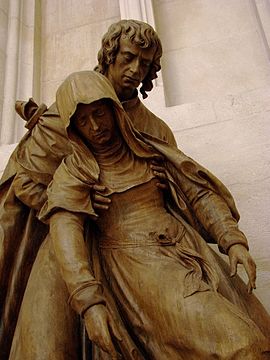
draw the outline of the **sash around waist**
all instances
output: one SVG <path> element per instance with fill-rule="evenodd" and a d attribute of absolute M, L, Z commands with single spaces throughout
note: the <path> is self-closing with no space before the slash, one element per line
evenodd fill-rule
<path fill-rule="evenodd" d="M 97 221 L 98 226 L 101 234 L 99 241 L 100 247 L 128 247 L 164 245 L 168 245 L 175 244 L 183 236 L 184 226 L 177 220 L 165 209 L 164 204 L 163 193 L 156 185 L 156 180 L 152 180 L 139 186 L 134 187 L 127 191 L 122 193 L 114 194 L 110 197 L 112 201 L 109 207 Z"/>
<path fill-rule="evenodd" d="M 179 232 L 174 236 L 170 236 L 168 229 L 163 232 L 149 232 L 148 234 L 144 233 L 138 233 L 130 234 L 127 236 L 123 236 L 123 234 L 119 234 L 118 238 L 113 238 L 103 233 L 99 239 L 99 248 L 105 249 L 122 248 L 127 248 L 149 246 L 172 246 L 176 244 L 176 243 L 180 243 L 182 238 L 183 238 L 186 231 L 184 227 L 179 226 Z"/>

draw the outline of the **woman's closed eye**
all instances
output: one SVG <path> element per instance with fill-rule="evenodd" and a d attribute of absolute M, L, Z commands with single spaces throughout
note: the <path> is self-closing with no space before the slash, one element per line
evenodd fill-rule
<path fill-rule="evenodd" d="M 83 127 L 87 124 L 88 118 L 86 115 L 84 116 L 80 116 L 82 117 L 77 118 L 76 124 L 78 125 L 76 126 Z"/>
<path fill-rule="evenodd" d="M 97 109 L 94 114 L 96 117 L 101 117 L 105 115 L 105 111 L 102 109 Z"/>

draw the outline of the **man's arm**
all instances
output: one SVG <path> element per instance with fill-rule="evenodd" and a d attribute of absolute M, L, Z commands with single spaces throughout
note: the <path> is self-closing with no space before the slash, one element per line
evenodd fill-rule
<path fill-rule="evenodd" d="M 22 170 L 17 172 L 13 182 L 16 196 L 23 203 L 29 207 L 39 211 L 42 207 L 47 199 L 47 195 L 46 190 L 47 190 L 47 186 L 41 183 L 36 183 L 26 171 Z M 94 184 L 92 188 L 93 189 L 92 193 L 91 198 L 93 204 L 93 208 L 98 211 L 99 210 L 108 210 L 111 201 L 108 197 L 102 196 L 102 192 L 106 190 L 105 186 Z"/>
<path fill-rule="evenodd" d="M 34 182 L 30 176 L 24 171 L 19 171 L 16 175 L 13 182 L 14 188 L 15 193 L 18 199 L 27 206 L 36 210 L 40 210 L 47 198 L 47 194 L 46 191 L 47 187 L 43 184 Z"/>

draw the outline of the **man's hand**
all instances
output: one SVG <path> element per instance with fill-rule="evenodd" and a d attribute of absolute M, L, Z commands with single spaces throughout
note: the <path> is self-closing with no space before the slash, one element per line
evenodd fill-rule
<path fill-rule="evenodd" d="M 164 190 L 168 190 L 167 177 L 165 172 L 165 168 L 156 161 L 152 161 L 150 166 L 153 171 L 154 175 L 161 181 L 156 184 L 160 189 Z"/>
<path fill-rule="evenodd" d="M 93 306 L 86 310 L 84 314 L 84 319 L 87 332 L 90 339 L 92 341 L 104 351 L 111 355 L 112 360 L 117 360 L 118 358 L 117 352 L 113 344 L 111 334 L 120 341 L 122 341 L 121 336 L 112 318 L 108 312 L 106 306 L 102 304 L 98 304 Z"/>
<path fill-rule="evenodd" d="M 92 195 L 93 208 L 96 210 L 108 210 L 109 208 L 109 204 L 111 203 L 111 199 L 100 194 L 95 193 L 98 192 L 104 192 L 106 189 L 106 187 L 102 185 L 93 184 L 92 188 L 94 191 Z"/>
<path fill-rule="evenodd" d="M 235 244 L 230 247 L 228 253 L 230 264 L 231 276 L 235 276 L 237 272 L 237 267 L 238 263 L 243 264 L 243 265 L 248 276 L 249 281 L 248 282 L 248 293 L 252 293 L 252 289 L 256 289 L 256 265 L 254 261 L 250 255 L 248 251 L 243 245 L 239 244 Z"/>

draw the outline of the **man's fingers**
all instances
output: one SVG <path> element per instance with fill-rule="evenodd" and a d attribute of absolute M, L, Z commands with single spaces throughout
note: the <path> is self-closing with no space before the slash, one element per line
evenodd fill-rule
<path fill-rule="evenodd" d="M 165 171 L 164 167 L 152 164 L 150 166 L 152 170 L 159 172 L 164 172 Z"/>
<path fill-rule="evenodd" d="M 93 204 L 93 208 L 97 210 L 108 210 L 109 208 L 109 206 L 107 205 L 105 205 L 97 203 L 94 202 Z"/>
<path fill-rule="evenodd" d="M 159 179 L 163 180 L 167 180 L 166 174 L 165 174 L 161 172 L 154 171 L 154 175 L 158 177 Z"/>
<path fill-rule="evenodd" d="M 97 210 L 108 210 L 109 208 L 109 204 L 111 203 L 111 199 L 110 199 L 99 194 L 94 193 L 92 197 L 93 203 L 93 208 Z"/>
<path fill-rule="evenodd" d="M 151 164 L 150 166 L 153 171 L 155 175 L 162 177 L 166 179 L 167 178 L 166 176 L 164 167 Z"/>
<path fill-rule="evenodd" d="M 95 184 L 93 184 L 92 187 L 93 190 L 102 192 L 106 190 L 106 186 Z"/>
<path fill-rule="evenodd" d="M 167 183 L 166 185 L 167 179 L 167 177 L 165 172 L 165 168 L 163 166 L 157 165 L 154 161 L 154 163 L 152 162 L 150 166 L 152 170 L 154 175 L 160 180 L 165 183 L 158 183 L 157 185 L 160 189 L 165 190 L 169 189 L 168 188 Z"/>
<path fill-rule="evenodd" d="M 96 193 L 95 192 L 92 196 L 94 202 L 105 204 L 109 204 L 111 203 L 111 199 L 109 199 L 109 198 Z"/>
<path fill-rule="evenodd" d="M 164 183 L 157 183 L 156 186 L 161 189 L 164 190 L 168 190 L 168 185 Z"/>

